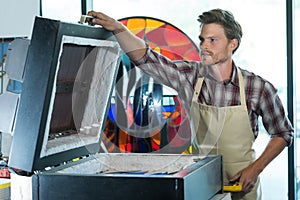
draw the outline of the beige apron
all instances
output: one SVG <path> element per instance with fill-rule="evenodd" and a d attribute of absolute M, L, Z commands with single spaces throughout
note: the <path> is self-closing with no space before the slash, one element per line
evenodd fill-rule
<path fill-rule="evenodd" d="M 193 97 L 191 110 L 192 124 L 197 132 L 192 133 L 193 149 L 193 153 L 208 154 L 220 154 L 223 158 L 223 172 L 224 184 L 228 184 L 230 179 L 239 171 L 248 166 L 255 160 L 255 152 L 252 146 L 254 139 L 254 135 L 252 131 L 248 115 L 245 97 L 244 82 L 240 70 L 238 70 L 238 76 L 239 80 L 241 105 L 224 107 L 218 107 L 206 105 L 198 103 L 198 96 L 200 92 L 204 78 L 198 78 Z M 255 200 L 261 199 L 261 191 L 259 182 L 259 178 L 253 190 L 246 194 L 241 192 L 232 194 L 232 199 Z"/>

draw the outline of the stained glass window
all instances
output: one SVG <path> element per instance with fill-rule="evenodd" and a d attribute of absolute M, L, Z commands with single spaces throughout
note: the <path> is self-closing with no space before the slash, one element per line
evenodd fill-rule
<path fill-rule="evenodd" d="M 122 101 L 126 102 L 122 107 L 118 106 L 118 119 L 120 114 L 120 109 L 128 113 L 120 115 L 126 116 L 128 128 L 120 127 L 116 119 L 116 104 L 117 100 L 113 101 L 110 109 L 104 136 L 104 140 L 109 151 L 132 152 L 147 152 L 158 151 L 182 153 L 190 143 L 189 124 L 187 118 L 181 110 L 181 102 L 176 93 L 166 94 L 164 85 L 151 81 L 151 78 L 139 71 L 139 75 L 127 75 L 131 80 L 134 79 L 138 84 L 142 82 L 142 84 L 138 85 L 132 96 L 123 97 Z M 181 60 L 200 61 L 199 53 L 199 49 L 187 35 L 175 26 L 162 20 L 149 17 L 129 17 L 118 20 L 122 23 L 133 33 L 147 42 L 150 48 L 164 55 L 172 60 Z M 123 57 L 122 76 L 123 80 L 125 74 L 133 70 L 138 70 L 129 62 L 127 56 Z M 160 115 L 158 125 L 153 127 L 153 121 L 155 121 L 155 117 L 153 117 L 153 107 L 155 107 L 155 102 L 159 102 L 160 109 L 155 110 L 156 115 Z M 145 128 L 139 134 L 137 126 Z M 183 131 L 179 131 L 179 127 L 185 127 Z M 147 99 L 146 103 L 143 103 L 143 99 Z M 129 92 L 121 91 L 122 94 Z M 126 88 L 127 91 L 133 88 Z M 148 131 L 144 130 L 148 127 Z M 119 147 L 116 148 L 115 144 Z"/>

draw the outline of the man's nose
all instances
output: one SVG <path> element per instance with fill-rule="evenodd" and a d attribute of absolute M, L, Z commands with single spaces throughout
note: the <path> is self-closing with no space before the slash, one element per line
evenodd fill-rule
<path fill-rule="evenodd" d="M 200 45 L 200 51 L 203 52 L 207 51 L 208 49 L 208 47 L 203 45 Z"/>
<path fill-rule="evenodd" d="M 208 43 L 204 41 L 203 40 L 200 44 L 200 49 L 207 49 L 208 47 Z"/>

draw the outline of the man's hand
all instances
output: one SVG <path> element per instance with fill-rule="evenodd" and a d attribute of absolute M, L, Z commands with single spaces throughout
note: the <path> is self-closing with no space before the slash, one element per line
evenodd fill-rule
<path fill-rule="evenodd" d="M 248 192 L 252 190 L 256 183 L 260 172 L 257 169 L 254 165 L 250 165 L 242 170 L 232 177 L 229 181 L 234 183 L 237 182 L 242 185 L 242 191 L 247 193 Z"/>
<path fill-rule="evenodd" d="M 230 182 L 238 182 L 243 185 L 242 186 L 242 191 L 247 192 L 249 192 L 254 186 L 257 180 L 259 175 L 270 162 L 287 146 L 287 142 L 281 137 L 272 137 L 266 148 L 259 158 L 254 162 L 250 165 L 239 172 L 230 179 Z"/>
<path fill-rule="evenodd" d="M 92 20 L 92 24 L 95 24 L 100 25 L 104 28 L 115 33 L 115 34 L 118 33 L 125 31 L 126 31 L 126 29 L 123 25 L 123 24 L 113 18 L 110 17 L 101 12 L 90 11 L 89 10 L 88 15 L 94 17 Z"/>

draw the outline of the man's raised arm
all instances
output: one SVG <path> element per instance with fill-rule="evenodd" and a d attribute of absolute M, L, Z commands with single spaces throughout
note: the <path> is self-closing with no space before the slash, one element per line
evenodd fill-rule
<path fill-rule="evenodd" d="M 140 59 L 145 55 L 146 51 L 146 46 L 145 41 L 136 36 L 132 33 L 120 22 L 100 12 L 90 11 L 88 13 L 89 16 L 93 16 L 92 23 L 97 25 L 101 25 L 104 28 L 108 30 L 113 32 L 123 51 L 129 56 L 131 60 L 136 61 Z"/>

